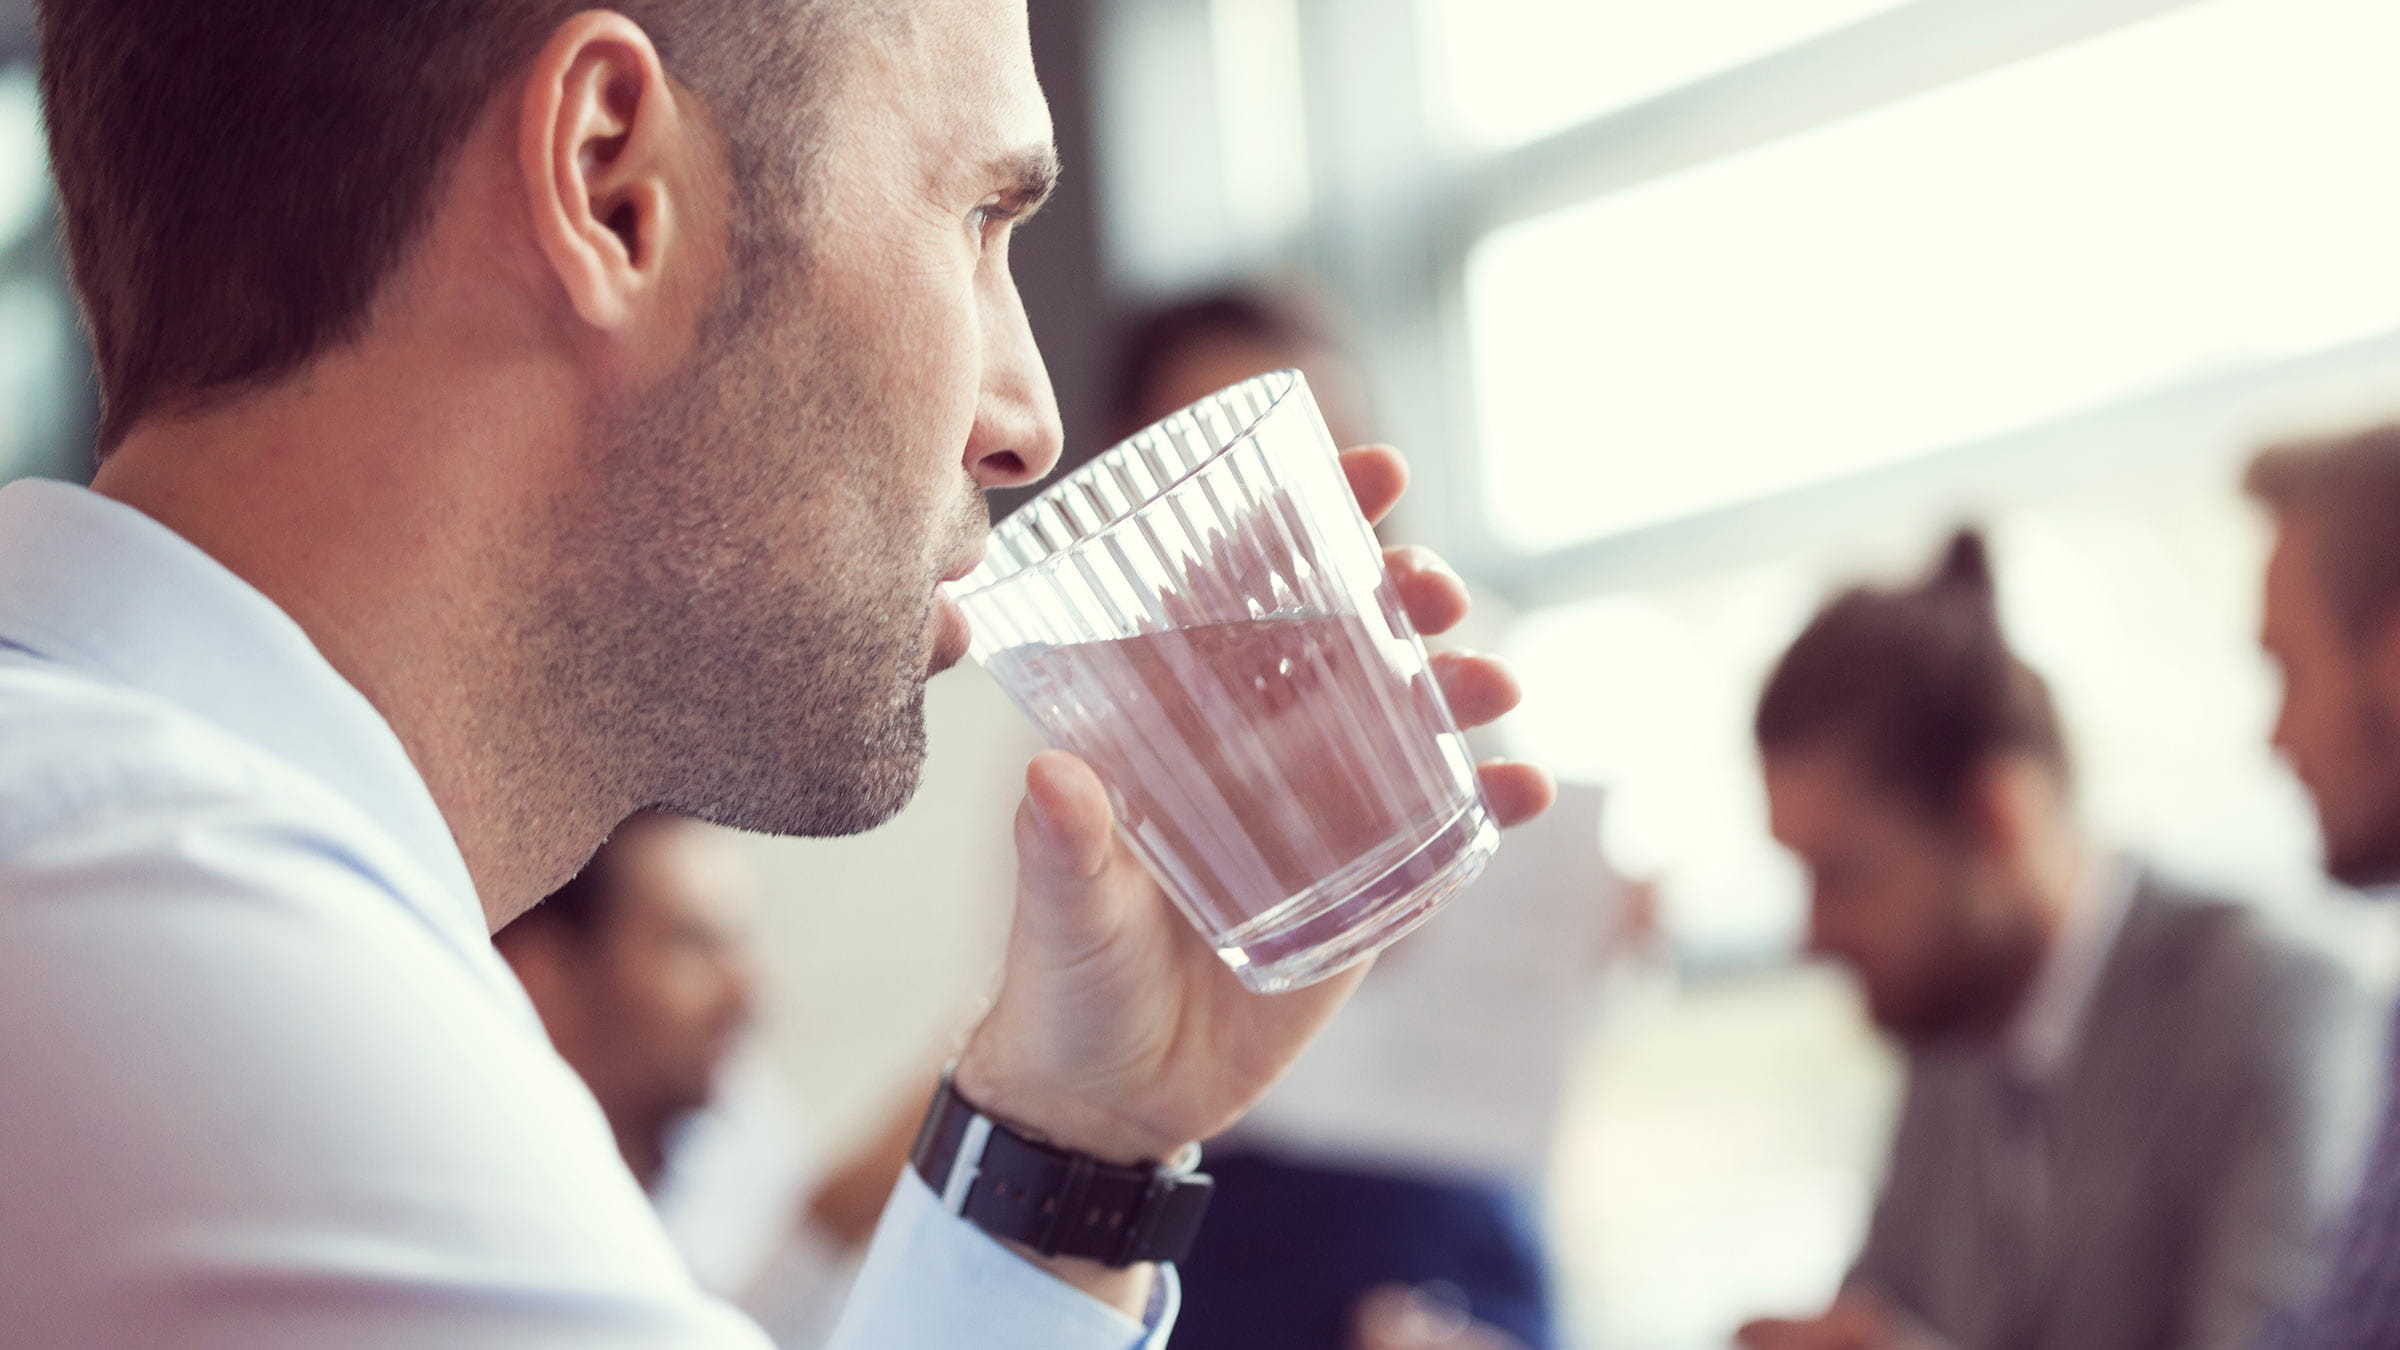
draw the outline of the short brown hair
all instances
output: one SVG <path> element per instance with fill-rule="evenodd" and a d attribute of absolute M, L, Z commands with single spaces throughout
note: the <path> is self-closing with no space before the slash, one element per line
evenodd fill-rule
<path fill-rule="evenodd" d="M 2069 763 L 2063 733 L 2046 682 L 2011 651 L 2001 630 L 1987 549 L 1979 533 L 1960 531 L 1929 578 L 1900 589 L 1852 588 L 1828 603 L 1780 658 L 1761 697 L 1754 728 L 1759 748 L 1769 753 L 1835 742 L 1857 752 L 1874 781 L 1936 818 L 1949 819 L 1962 807 L 1977 770 L 1997 755 L 2028 754 L 2065 774 Z"/>
<path fill-rule="evenodd" d="M 2364 634 L 2400 609 L 2400 422 L 2342 436 L 2282 443 L 2263 451 L 2251 462 L 2244 482 L 2247 492 L 2282 517 L 2311 527 L 2324 586 L 2338 619 L 2355 636 Z"/>
<path fill-rule="evenodd" d="M 104 454 L 144 415 L 273 381 L 361 332 L 374 297 L 425 223 L 445 167 L 488 98 L 559 23 L 586 5 L 572 0 L 408 0 L 404 3 L 323 3 L 319 0 L 41 0 L 42 96 L 70 260 L 92 344 L 104 408 L 98 441 Z M 628 0 L 615 6 L 650 32 L 671 72 L 723 115 L 755 116 L 763 105 L 798 114 L 808 95 L 812 0 Z"/>

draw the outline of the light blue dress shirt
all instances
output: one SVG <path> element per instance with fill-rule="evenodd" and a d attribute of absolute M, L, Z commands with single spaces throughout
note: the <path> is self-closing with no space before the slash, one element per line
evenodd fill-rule
<path fill-rule="evenodd" d="M 272 602 L 173 533 L 126 506 L 66 484 L 26 481 L 0 488 L 0 1340 L 10 1345 L 222 1347 L 226 1350 L 517 1350 L 766 1346 L 755 1326 L 698 1290 L 675 1256 L 587 1090 L 553 1051 L 514 977 L 492 951 L 472 882 L 442 816 L 388 724 Z M 1175 1280 L 1164 1271 L 1146 1326 L 1046 1275 L 946 1212 L 913 1173 L 895 1190 L 834 1343 L 841 1350 L 1156 1350 L 1174 1319 Z"/>

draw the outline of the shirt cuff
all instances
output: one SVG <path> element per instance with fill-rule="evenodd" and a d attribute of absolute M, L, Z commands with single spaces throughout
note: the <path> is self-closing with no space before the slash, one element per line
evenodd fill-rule
<path fill-rule="evenodd" d="M 923 1179 L 911 1168 L 904 1172 L 882 1217 L 829 1350 L 887 1350 L 974 1345 L 980 1350 L 1163 1350 L 1181 1304 L 1179 1283 L 1172 1265 L 1160 1265 L 1145 1319 L 1138 1322 L 1026 1261 L 965 1220 L 944 1211 Z"/>

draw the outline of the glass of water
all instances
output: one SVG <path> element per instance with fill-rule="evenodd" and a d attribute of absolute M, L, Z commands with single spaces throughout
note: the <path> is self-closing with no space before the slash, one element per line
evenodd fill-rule
<path fill-rule="evenodd" d="M 1479 872 L 1499 843 L 1469 755 L 1340 467 L 1336 450 L 1303 376 L 1289 369 L 1252 378 L 1159 422 L 1063 479 L 997 526 L 984 564 L 951 590 L 972 630 L 972 653 L 1051 744 L 1087 760 L 1108 786 L 1123 836 L 1183 912 L 1248 987 L 1267 993 L 1302 987 L 1353 963 L 1415 928 Z"/>

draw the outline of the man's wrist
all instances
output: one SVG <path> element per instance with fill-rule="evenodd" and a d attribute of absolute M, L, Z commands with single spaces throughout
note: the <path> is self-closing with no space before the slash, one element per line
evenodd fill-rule
<path fill-rule="evenodd" d="M 961 1095 L 990 1117 L 1043 1142 L 1122 1166 L 1167 1165 L 1184 1155 L 1194 1141 L 1170 1136 L 1147 1127 L 1117 1111 L 1078 1099 L 1077 1095 L 998 1068 L 990 1054 L 980 1054 L 972 1043 L 952 1070 L 952 1079 Z"/>
<path fill-rule="evenodd" d="M 1075 1105 L 1068 1094 L 1037 1087 L 1028 1078 L 991 1071 L 989 1061 L 971 1046 L 950 1069 L 949 1085 L 979 1112 L 1010 1129 L 1050 1145 L 1123 1166 L 1154 1164 L 1183 1152 L 1188 1145 L 1164 1142 L 1151 1133 L 1129 1128 L 1110 1114 Z M 1158 1267 L 1148 1261 L 1120 1267 L 1095 1260 L 1061 1255 L 1048 1256 L 1021 1242 L 1002 1240 L 1001 1246 L 1064 1283 L 1136 1320 L 1146 1319 L 1156 1288 Z"/>

